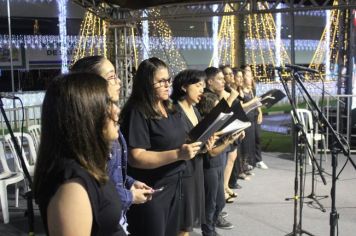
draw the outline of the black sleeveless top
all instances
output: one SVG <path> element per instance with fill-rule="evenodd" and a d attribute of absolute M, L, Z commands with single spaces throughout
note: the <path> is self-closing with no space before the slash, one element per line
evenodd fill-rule
<path fill-rule="evenodd" d="M 48 234 L 47 213 L 48 204 L 60 186 L 65 182 L 72 179 L 79 178 L 82 182 L 88 194 L 92 209 L 93 217 L 93 223 L 91 233 L 92 236 L 100 235 L 115 236 L 125 236 L 126 234 L 121 227 L 119 223 L 121 215 L 121 204 L 120 199 L 113 184 L 110 180 L 105 184 L 100 184 L 84 169 L 74 160 L 68 160 L 63 166 L 62 168 L 57 168 L 56 172 L 51 174 L 51 178 L 48 178 L 45 186 L 49 186 L 38 196 L 37 203 L 38 203 L 47 234 Z"/>

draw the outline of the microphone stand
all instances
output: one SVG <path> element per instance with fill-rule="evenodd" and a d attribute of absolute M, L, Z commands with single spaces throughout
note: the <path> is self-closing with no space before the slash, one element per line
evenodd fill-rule
<path fill-rule="evenodd" d="M 294 216 L 293 231 L 286 236 L 293 236 L 305 234 L 312 236 L 314 235 L 309 232 L 302 229 L 302 222 L 303 194 L 303 190 L 301 186 L 303 183 L 303 168 L 304 162 L 302 154 L 302 150 L 300 150 L 298 155 L 298 148 L 295 149 L 296 154 L 295 167 L 294 192 L 294 198 L 286 198 L 286 200 L 294 199 Z M 297 137 L 295 146 L 301 149 L 302 145 L 297 145 L 303 143 L 304 143 L 309 154 L 312 160 L 316 162 L 310 145 L 307 139 L 306 132 L 304 131 L 302 123 L 301 123 L 296 111 L 296 106 L 288 87 L 287 83 L 283 79 L 280 70 L 278 73 L 283 87 L 286 93 L 288 99 L 291 105 L 294 116 L 294 127 L 297 134 Z M 297 222 L 297 218 L 298 199 L 299 201 L 299 223 Z M 325 179 L 321 172 L 319 172 L 322 179 L 324 183 L 326 183 Z M 299 170 L 299 184 L 298 181 L 298 168 Z M 298 186 L 299 188 L 299 196 L 298 193 Z"/>
<path fill-rule="evenodd" d="M 2 98 L 0 96 L 0 107 L 1 113 L 3 117 L 12 140 L 14 144 L 15 150 L 20 160 L 24 175 L 28 182 L 29 189 L 24 195 L 27 201 L 27 208 L 28 224 L 29 230 L 28 235 L 31 236 L 35 235 L 34 232 L 34 218 L 33 203 L 32 199 L 33 199 L 31 188 L 32 190 L 32 179 L 29 173 L 25 163 L 24 161 L 24 157 L 22 155 L 21 149 L 14 135 L 9 121 L 7 117 L 4 109 L 4 105 L 2 101 Z"/>
<path fill-rule="evenodd" d="M 346 156 L 353 166 L 356 171 L 356 166 L 354 162 L 350 157 L 350 149 L 345 147 L 341 140 L 339 136 L 328 120 L 319 108 L 308 92 L 301 80 L 300 76 L 297 72 L 298 76 L 295 76 L 295 79 L 303 90 L 307 96 L 314 109 L 318 112 L 320 118 L 325 125 L 329 130 L 332 136 L 331 148 L 332 160 L 332 179 L 331 196 L 332 204 L 331 202 L 330 223 L 330 236 L 335 236 L 336 231 L 335 228 L 338 223 L 339 215 L 336 209 L 336 171 L 338 162 L 337 161 L 337 156 L 340 151 Z M 321 174 L 320 170 L 319 171 Z"/>
<path fill-rule="evenodd" d="M 315 194 L 315 166 L 313 162 L 312 163 L 312 171 L 311 176 L 312 174 L 312 180 L 311 193 L 305 197 L 310 199 L 313 200 L 309 202 L 305 202 L 308 204 L 312 204 L 314 200 L 315 202 L 319 207 L 319 208 L 322 212 L 326 212 L 326 210 L 322 204 L 318 201 L 329 197 L 326 195 L 319 196 Z M 313 111 L 311 111 L 311 114 L 313 118 L 313 126 L 314 126 L 312 131 L 313 133 L 313 153 L 315 154 L 316 152 L 314 140 L 315 140 L 316 128 L 317 126 L 321 126 L 320 120 L 318 123 L 318 116 L 317 118 Z M 307 107 L 312 107 L 308 101 L 302 93 L 301 93 L 303 98 L 307 105 Z M 323 171 L 322 166 L 322 156 L 320 156 L 320 167 L 321 171 Z M 324 150 L 325 150 L 325 146 L 323 145 Z"/>

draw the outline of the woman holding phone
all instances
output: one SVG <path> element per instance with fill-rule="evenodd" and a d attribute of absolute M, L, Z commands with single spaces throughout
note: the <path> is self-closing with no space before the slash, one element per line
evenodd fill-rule
<path fill-rule="evenodd" d="M 129 172 L 133 178 L 143 182 L 157 190 L 162 189 L 160 192 L 155 191 L 151 201 L 141 205 L 133 205 L 127 213 L 129 226 L 129 232 L 136 236 L 144 235 L 147 236 L 168 236 L 177 235 L 179 230 L 179 209 L 181 189 L 182 173 L 185 167 L 185 160 L 193 159 L 200 149 L 201 142 L 186 144 L 186 134 L 183 128 L 183 120 L 179 112 L 175 112 L 169 101 L 169 92 L 171 85 L 171 79 L 169 75 L 167 65 L 159 59 L 154 57 L 144 60 L 138 67 L 137 72 L 133 80 L 133 88 L 130 96 L 121 113 L 121 122 L 122 131 L 127 141 L 130 156 L 129 159 Z"/>

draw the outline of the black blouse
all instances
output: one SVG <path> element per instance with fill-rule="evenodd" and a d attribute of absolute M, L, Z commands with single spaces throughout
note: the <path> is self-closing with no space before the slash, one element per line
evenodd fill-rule
<path fill-rule="evenodd" d="M 144 116 L 140 111 L 134 108 L 130 110 L 124 119 L 121 125 L 121 129 L 127 142 L 129 148 L 140 148 L 157 152 L 177 149 L 181 147 L 181 145 L 185 143 L 186 135 L 183 125 L 183 120 L 180 112 L 169 113 L 167 118 L 154 119 L 146 118 Z M 129 174 L 134 178 L 138 180 L 144 181 L 149 184 L 151 184 L 164 177 L 179 173 L 184 169 L 184 161 L 179 161 L 164 166 L 153 169 L 142 169 L 130 167 L 129 170 Z"/>
<path fill-rule="evenodd" d="M 119 223 L 121 215 L 121 204 L 119 196 L 117 193 L 113 183 L 109 181 L 105 184 L 100 184 L 84 169 L 76 162 L 73 160 L 68 160 L 61 168 L 57 168 L 56 173 L 53 173 L 51 178 L 47 180 L 46 186 L 49 186 L 37 200 L 45 227 L 48 235 L 47 209 L 49 202 L 61 185 L 66 181 L 77 178 L 81 179 L 88 194 L 92 209 L 93 215 L 93 223 L 91 233 L 92 236 L 106 235 L 115 236 L 124 236 L 126 235 Z"/>
<path fill-rule="evenodd" d="M 194 126 L 191 122 L 188 117 L 183 110 L 179 104 L 175 104 L 176 110 L 181 113 L 181 115 L 183 119 L 183 127 L 188 139 L 188 135 L 190 131 L 190 130 L 194 128 Z M 186 168 L 183 174 L 183 176 L 192 176 L 195 169 L 195 167 L 197 164 L 196 162 L 200 161 L 200 158 L 205 155 L 203 154 L 198 154 L 196 157 L 190 160 L 186 161 Z M 195 115 L 197 116 L 198 122 L 201 121 L 202 118 L 197 108 L 193 107 Z"/>

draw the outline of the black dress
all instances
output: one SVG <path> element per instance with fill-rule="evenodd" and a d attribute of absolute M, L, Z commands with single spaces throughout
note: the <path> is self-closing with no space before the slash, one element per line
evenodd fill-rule
<path fill-rule="evenodd" d="M 51 174 L 51 178 L 47 178 L 46 186 L 48 186 L 37 200 L 45 227 L 47 234 L 48 234 L 47 210 L 49 202 L 61 185 L 65 182 L 72 179 L 81 179 L 88 194 L 92 209 L 93 217 L 93 221 L 91 233 L 92 236 L 106 235 L 115 236 L 122 236 L 126 235 L 119 223 L 121 215 L 121 204 L 119 196 L 117 193 L 113 183 L 109 180 L 106 184 L 100 184 L 84 169 L 76 162 L 73 160 L 67 160 L 63 166 L 58 168 Z"/>
<path fill-rule="evenodd" d="M 256 144 L 255 135 L 256 123 L 257 109 L 254 109 L 248 113 L 247 112 L 247 116 L 250 122 L 251 122 L 251 126 L 249 128 L 245 129 L 245 138 L 242 140 L 241 145 L 241 155 L 243 159 L 243 161 L 255 167 L 256 161 L 255 155 L 256 151 Z M 245 103 L 250 101 L 254 98 L 252 93 L 249 93 L 244 95 L 243 103 L 244 102 Z"/>
<path fill-rule="evenodd" d="M 202 221 L 205 221 L 205 205 L 204 182 L 203 159 L 204 154 L 201 154 L 186 162 L 186 168 L 183 173 L 182 184 L 182 200 L 180 210 L 181 210 L 180 217 L 180 230 L 188 232 L 193 230 L 193 228 L 200 228 Z M 181 112 L 184 120 L 184 129 L 187 135 L 194 126 L 193 125 L 182 109 L 179 104 L 176 104 L 176 109 Z M 194 106 L 194 111 L 199 121 L 201 120 L 201 116 Z"/>
<path fill-rule="evenodd" d="M 128 230 L 132 235 L 139 236 L 143 235 L 148 236 L 170 236 L 177 235 L 179 230 L 179 208 L 181 189 L 181 179 L 182 173 L 185 167 L 185 161 L 179 161 L 154 169 L 142 169 L 129 167 L 129 175 L 135 179 L 143 182 L 155 189 L 164 187 L 163 191 L 154 194 L 152 200 L 144 204 L 132 205 L 127 213 L 128 225 Z M 122 130 L 129 148 L 139 148 L 157 152 L 178 149 L 184 144 L 186 135 L 183 126 L 183 121 L 180 112 L 168 113 L 168 118 L 152 119 L 147 118 L 138 110 L 134 108 L 128 112 L 121 125 Z"/>

